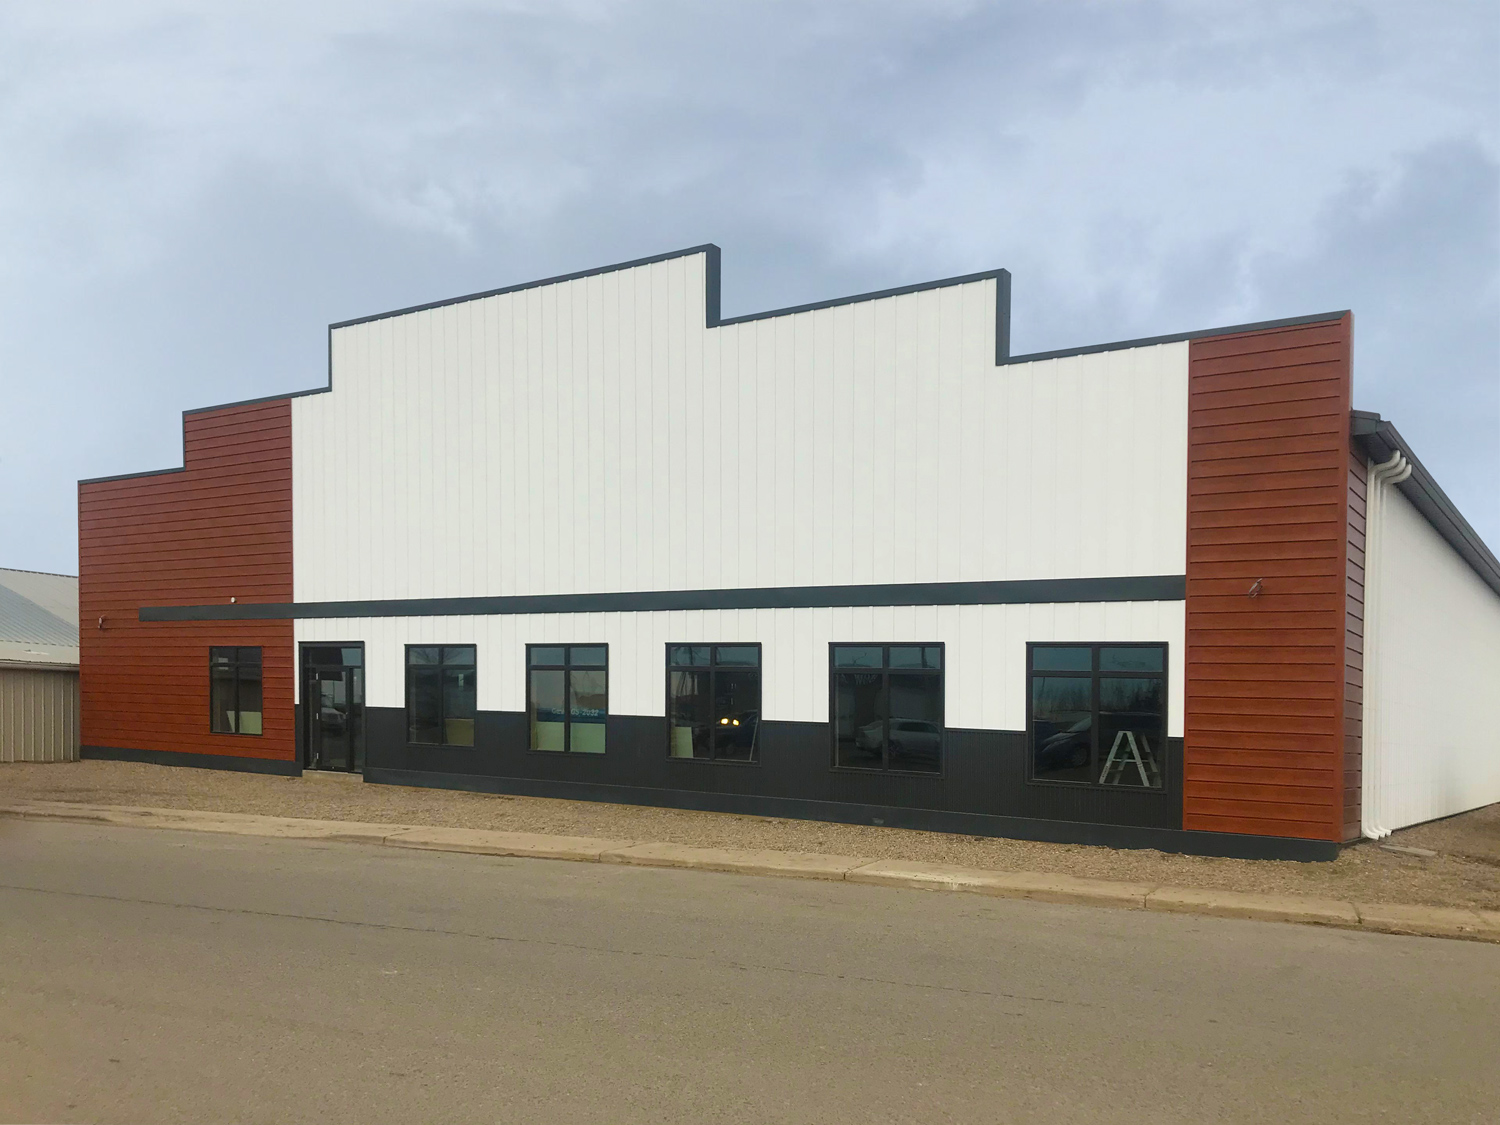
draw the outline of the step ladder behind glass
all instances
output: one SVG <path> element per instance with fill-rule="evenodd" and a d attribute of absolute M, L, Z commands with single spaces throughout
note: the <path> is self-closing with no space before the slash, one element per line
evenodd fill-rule
<path fill-rule="evenodd" d="M 1099 778 L 1099 784 L 1120 784 L 1125 771 L 1133 764 L 1138 773 L 1142 787 L 1159 788 L 1161 783 L 1160 770 L 1146 738 L 1143 734 L 1138 737 L 1132 730 L 1119 730 L 1116 735 Z"/>

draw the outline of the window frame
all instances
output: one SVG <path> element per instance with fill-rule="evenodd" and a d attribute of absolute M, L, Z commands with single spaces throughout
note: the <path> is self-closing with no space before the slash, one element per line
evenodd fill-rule
<path fill-rule="evenodd" d="M 762 642 L 745 641 L 741 642 L 679 642 L 665 644 L 664 712 L 667 722 L 667 756 L 669 761 L 740 767 L 760 766 L 759 739 L 764 718 L 764 654 Z M 754 670 L 758 678 L 759 703 L 750 759 L 721 758 L 714 754 L 707 758 L 673 756 L 671 752 L 672 712 L 672 672 L 677 671 L 708 671 L 710 679 L 709 692 L 712 697 L 714 673 L 722 666 L 717 664 L 714 651 L 710 652 L 710 663 L 705 666 L 676 665 L 671 660 L 672 649 L 682 647 L 706 647 L 712 650 L 723 648 L 755 648 L 757 655 Z M 749 670 L 745 665 L 724 665 L 726 671 L 743 672 Z"/>
<path fill-rule="evenodd" d="M 949 668 L 945 641 L 837 641 L 828 643 L 828 722 L 830 738 L 830 771 L 842 774 L 883 776 L 896 775 L 904 777 L 940 779 L 946 776 L 947 754 L 946 693 L 946 675 Z M 941 667 L 937 669 L 895 669 L 899 673 L 913 673 L 937 677 L 939 683 L 940 729 L 938 749 L 938 770 L 928 771 L 894 768 L 889 765 L 890 751 L 889 678 L 892 670 L 889 663 L 889 649 L 911 647 L 938 647 L 941 652 Z M 841 648 L 882 648 L 882 698 L 884 702 L 882 764 L 879 768 L 839 765 L 838 758 L 837 679 L 840 670 L 834 664 L 835 650 Z M 844 672 L 874 671 L 874 669 L 843 669 Z"/>
<path fill-rule="evenodd" d="M 208 700 L 210 725 L 208 730 L 211 734 L 241 737 L 262 737 L 264 730 L 265 699 L 264 694 L 264 646 L 236 645 L 211 645 L 209 663 L 209 687 Z M 261 732 L 245 732 L 238 730 L 220 730 L 215 727 L 214 688 L 215 652 L 228 649 L 235 654 L 227 666 L 233 671 L 234 699 L 234 712 L 237 718 L 236 725 L 240 725 L 238 717 L 241 713 L 240 703 L 242 659 L 238 656 L 241 651 L 252 649 L 257 652 L 256 665 L 260 671 L 261 697 Z"/>
<path fill-rule="evenodd" d="M 1170 644 L 1165 641 L 1081 641 L 1030 641 L 1026 642 L 1025 675 L 1026 724 L 1025 729 L 1025 782 L 1030 785 L 1059 786 L 1103 792 L 1166 795 L 1172 788 L 1169 765 L 1170 665 Z M 1089 773 L 1090 781 L 1037 776 L 1035 768 L 1034 701 L 1033 679 L 1038 674 L 1033 667 L 1034 650 L 1048 648 L 1089 648 L 1091 653 L 1091 668 L 1088 672 L 1044 670 L 1039 674 L 1090 680 L 1091 732 Z M 1162 785 L 1156 787 L 1100 783 L 1097 779 L 1097 770 L 1104 755 L 1099 748 L 1100 682 L 1102 678 L 1159 678 L 1162 685 L 1162 701 L 1159 767 Z M 1162 653 L 1162 671 L 1100 671 L 1099 651 L 1104 648 L 1141 648 L 1160 649 Z"/>
<path fill-rule="evenodd" d="M 588 759 L 603 759 L 609 754 L 610 684 L 610 645 L 606 642 L 529 643 L 525 647 L 525 713 L 527 717 L 528 741 L 527 753 L 553 758 L 563 755 L 575 755 Z M 572 708 L 566 704 L 571 698 L 571 677 L 575 668 L 579 671 L 603 671 L 605 676 L 605 709 L 604 713 L 605 741 L 604 750 L 599 752 L 575 751 L 571 744 Z M 564 675 L 563 691 L 564 707 L 564 744 L 562 750 L 549 750 L 530 745 L 534 740 L 532 734 L 532 672 L 539 671 L 562 671 Z M 604 652 L 604 665 L 573 665 L 572 650 L 576 648 L 602 648 Z M 534 665 L 532 659 L 533 649 L 564 649 L 564 664 Z"/>
<path fill-rule="evenodd" d="M 404 667 L 404 738 L 406 746 L 417 748 L 448 748 L 466 750 L 478 748 L 478 695 L 477 684 L 478 644 L 470 643 L 436 643 L 406 644 L 403 651 Z M 440 671 L 438 696 L 439 712 L 438 722 L 446 740 L 447 728 L 446 700 L 442 687 L 441 672 L 449 668 L 473 671 L 475 678 L 475 736 L 472 743 L 467 744 L 444 741 L 438 742 L 418 742 L 412 740 L 412 675 L 413 669 L 410 654 L 413 649 L 427 649 L 438 648 L 438 663 L 434 665 L 417 665 L 418 668 L 433 667 Z M 470 647 L 474 652 L 474 662 L 470 664 L 446 664 L 444 658 L 444 650 Z"/>

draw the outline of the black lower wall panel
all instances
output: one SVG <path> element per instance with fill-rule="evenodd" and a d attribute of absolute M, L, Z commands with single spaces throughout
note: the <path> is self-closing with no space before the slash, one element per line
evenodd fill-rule
<path fill-rule="evenodd" d="M 682 803 L 694 796 L 845 805 L 862 808 L 919 810 L 926 816 L 939 813 L 1160 829 L 1181 829 L 1181 739 L 1170 739 L 1164 790 L 1102 789 L 1030 782 L 1026 777 L 1026 738 L 1022 732 L 950 729 L 945 738 L 943 775 L 832 770 L 830 729 L 826 723 L 762 722 L 756 764 L 718 763 L 668 757 L 668 729 L 665 717 L 609 716 L 604 755 L 531 752 L 526 714 L 519 712 L 481 712 L 477 718 L 474 748 L 408 745 L 402 708 L 366 708 L 366 775 L 372 779 L 401 777 L 408 785 L 426 778 L 504 779 L 510 792 L 592 792 L 600 799 L 641 803 Z M 718 807 L 702 801 L 685 807 Z M 637 797 L 621 795 L 624 790 L 639 790 Z"/>
<path fill-rule="evenodd" d="M 433 787 L 469 791 L 641 805 L 891 827 L 973 835 L 1126 848 L 1148 848 L 1174 853 L 1240 858 L 1323 861 L 1337 857 L 1338 844 L 1309 840 L 999 816 L 973 813 L 758 796 L 721 792 L 678 790 L 469 774 L 430 773 L 373 767 L 366 770 L 366 783 Z"/>
<path fill-rule="evenodd" d="M 298 762 L 281 760 L 220 755 L 84 745 L 80 747 L 80 757 L 84 759 L 129 761 L 161 765 L 183 766 L 286 776 L 300 776 L 303 772 Z"/>

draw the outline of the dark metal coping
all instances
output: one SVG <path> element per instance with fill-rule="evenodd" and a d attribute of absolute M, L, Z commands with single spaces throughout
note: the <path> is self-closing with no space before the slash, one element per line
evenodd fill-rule
<path fill-rule="evenodd" d="M 1412 464 L 1412 471 L 1407 480 L 1396 486 L 1430 524 L 1492 590 L 1500 595 L 1500 562 L 1448 497 L 1390 421 L 1373 412 L 1352 411 L 1351 435 L 1374 462 L 1383 463 L 1398 451 Z"/>
<path fill-rule="evenodd" d="M 325 386 L 184 410 L 184 450 L 186 416 L 332 391 L 332 334 L 335 330 L 409 314 L 645 266 L 699 254 L 705 255 L 705 325 L 710 329 L 987 280 L 996 280 L 996 366 L 1131 348 L 1339 319 L 1345 311 L 1201 330 L 1173 335 L 1135 339 L 1011 357 L 1011 274 L 1002 268 L 723 319 L 720 314 L 721 250 L 716 244 L 708 243 L 670 252 L 338 322 L 328 325 L 328 381 Z M 79 484 L 98 484 L 185 471 L 185 466 L 82 479 Z"/>
<path fill-rule="evenodd" d="M 1182 575 L 1006 581 L 817 586 L 443 598 L 295 603 L 250 603 L 140 607 L 138 617 L 142 622 L 362 618 L 413 616 L 470 616 L 551 613 L 622 612 L 725 609 L 808 608 L 920 605 L 1015 604 L 1185 600 L 1186 578 Z"/>
<path fill-rule="evenodd" d="M 1335 321 L 1347 316 L 1349 309 L 1329 312 L 1165 335 L 1013 356 L 999 362 L 1015 364 L 1180 342 L 1213 337 Z"/>

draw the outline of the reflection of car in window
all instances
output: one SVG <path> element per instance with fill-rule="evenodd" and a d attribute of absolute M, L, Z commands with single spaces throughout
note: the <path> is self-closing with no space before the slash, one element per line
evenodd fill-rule
<path fill-rule="evenodd" d="M 755 709 L 726 713 L 717 721 L 722 739 L 721 746 L 748 750 L 754 745 L 759 713 Z M 702 736 L 707 738 L 707 731 Z"/>
<path fill-rule="evenodd" d="M 936 723 L 924 720 L 897 718 L 893 717 L 890 722 L 890 750 L 892 755 L 901 754 L 908 760 L 918 759 L 936 762 L 940 753 L 942 730 Z"/>
<path fill-rule="evenodd" d="M 936 723 L 926 720 L 892 717 L 889 726 L 890 751 L 894 754 L 903 754 L 908 758 L 939 759 L 943 729 Z M 879 756 L 885 731 L 883 720 L 876 720 L 861 727 L 856 732 L 854 743 L 858 748 Z"/>
<path fill-rule="evenodd" d="M 1036 768 L 1043 770 L 1080 767 L 1088 764 L 1091 748 L 1091 735 L 1092 717 L 1088 716 L 1045 739 L 1036 751 Z"/>

